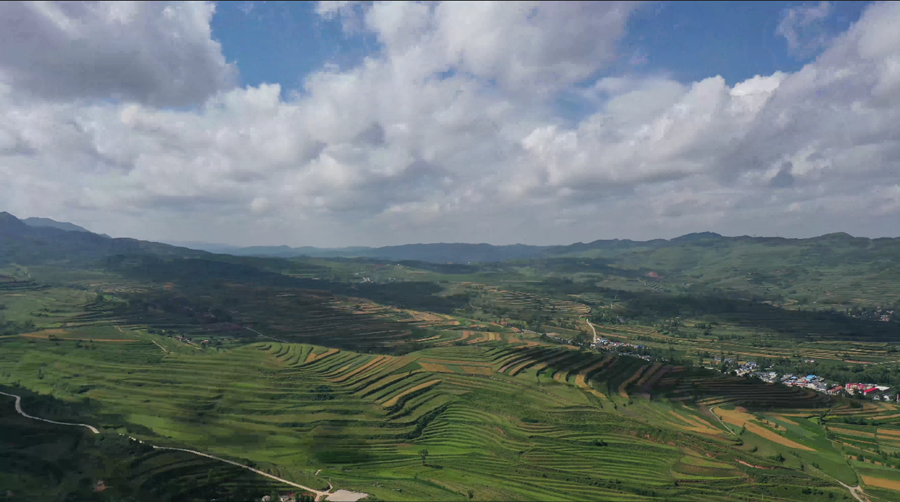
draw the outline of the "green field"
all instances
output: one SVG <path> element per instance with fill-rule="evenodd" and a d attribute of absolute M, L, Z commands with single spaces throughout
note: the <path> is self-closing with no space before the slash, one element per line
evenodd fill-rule
<path fill-rule="evenodd" d="M 496 327 L 497 340 L 445 345 L 453 329 L 435 337 L 432 347 L 396 355 L 269 340 L 252 333 L 219 346 L 184 343 L 164 331 L 192 332 L 203 324 L 177 323 L 163 309 L 147 311 L 139 320 L 117 300 L 39 290 L 33 300 L 56 305 L 60 318 L 39 318 L 32 332 L 0 339 L 0 380 L 6 392 L 25 394 L 25 410 L 43 418 L 90 423 L 101 429 L 103 438 L 126 434 L 156 445 L 190 448 L 258 467 L 306 486 L 332 485 L 386 500 L 482 500 L 765 500 L 769 499 L 814 500 L 832 495 L 841 501 L 850 495 L 837 481 L 856 486 L 863 475 L 882 480 L 868 471 L 880 465 L 853 460 L 866 468 L 848 469 L 847 459 L 865 446 L 823 426 L 822 413 L 889 413 L 886 408 L 858 410 L 800 389 L 773 387 L 708 371 L 527 341 Z M 145 494 L 143 460 L 134 460 L 128 472 L 93 471 L 79 474 L 78 486 L 101 479 L 113 488 Z M 301 337 L 327 323 L 338 347 L 348 345 L 356 319 L 314 316 L 279 336 Z M 738 433 L 712 415 L 721 406 L 765 408 L 763 423 Z M 891 418 L 881 424 L 881 449 L 893 446 Z M 246 489 L 253 476 L 243 472 L 222 489 Z M 81 445 L 71 455 L 106 455 L 103 450 Z M 191 472 L 209 472 L 208 460 L 194 458 Z M 263 494 L 277 484 L 262 478 L 254 489 Z M 56 434 L 79 434 L 60 426 L 38 424 Z M 758 433 L 762 429 L 788 439 L 788 446 Z M 225 476 L 227 464 L 207 476 Z M 253 318 L 253 302 L 240 314 Z M 846 425 L 864 433 L 874 426 Z M 195 486 L 176 478 L 172 486 Z M 55 331 L 54 338 L 30 336 Z M 798 451 L 791 443 L 804 445 L 809 451 Z M 887 489 L 875 488 L 872 500 Z M 782 423 L 773 431 L 767 423 Z"/>
<path fill-rule="evenodd" d="M 292 494 L 296 488 L 229 464 L 184 452 L 153 450 L 149 445 L 193 450 L 245 465 L 316 490 L 332 487 L 368 494 L 368 500 L 855 500 L 856 486 L 870 502 L 900 498 L 900 405 L 828 395 L 730 374 L 737 364 L 751 360 L 780 372 L 815 373 L 835 382 L 860 381 L 900 385 L 897 323 L 875 320 L 871 298 L 889 286 L 875 280 L 841 310 L 813 306 L 821 297 L 847 293 L 851 269 L 835 265 L 836 257 L 821 257 L 819 270 L 776 267 L 768 247 L 747 247 L 741 262 L 731 246 L 716 251 L 694 244 L 673 248 L 635 248 L 626 253 L 465 265 L 355 260 L 241 258 L 198 254 L 78 254 L 69 262 L 31 262 L 24 252 L 0 269 L 0 391 L 22 396 L 25 412 L 41 418 L 98 427 L 97 437 L 82 428 L 31 421 L 14 413 L 12 398 L 1 397 L 4 453 L 0 468 L 0 500 L 21 500 L 24 494 L 44 500 L 257 500 L 273 491 Z M 796 299 L 790 291 L 814 277 L 825 294 Z M 590 348 L 594 329 L 598 337 L 627 345 Z M 784 262 L 810 260 L 796 250 L 784 253 Z"/>

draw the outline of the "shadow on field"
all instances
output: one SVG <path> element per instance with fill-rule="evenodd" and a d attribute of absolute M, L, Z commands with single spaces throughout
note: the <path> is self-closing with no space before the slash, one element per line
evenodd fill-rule
<path fill-rule="evenodd" d="M 343 434 L 344 428 L 336 425 L 318 426 L 307 437 L 312 452 L 318 462 L 333 465 L 343 465 L 367 463 L 375 460 L 370 447 L 357 436 Z"/>
<path fill-rule="evenodd" d="M 12 492 L 12 500 L 50 500 L 107 501 L 111 500 L 162 501 L 255 500 L 277 489 L 284 490 L 284 486 L 239 467 L 183 452 L 155 450 L 150 446 L 109 431 L 94 434 L 85 428 L 46 423 L 21 416 L 15 411 L 13 398 L 0 395 L 0 477 L 3 481 L 3 498 Z M 102 425 L 87 419 L 96 415 L 86 403 L 73 405 L 47 396 L 38 396 L 22 388 L 2 387 L 2 391 L 22 396 L 22 409 L 30 415 L 67 422 L 85 421 L 94 425 Z M 128 425 L 129 433 L 137 432 L 134 426 Z M 63 416 L 66 411 L 73 415 Z"/>
<path fill-rule="evenodd" d="M 326 291 L 339 295 L 365 298 L 380 303 L 402 308 L 444 313 L 450 313 L 466 304 L 465 298 L 444 297 L 435 295 L 443 290 L 440 285 L 430 282 L 404 282 L 384 284 L 365 283 L 357 284 L 294 277 L 271 271 L 249 264 L 261 260 L 240 259 L 249 263 L 234 263 L 226 261 L 193 258 L 166 260 L 150 256 L 133 257 L 119 256 L 110 258 L 106 262 L 107 268 L 128 278 L 160 285 L 170 282 L 188 290 L 195 289 L 206 290 L 218 288 L 228 283 L 261 287 L 286 288 Z M 229 257 L 234 260 L 239 258 Z"/>

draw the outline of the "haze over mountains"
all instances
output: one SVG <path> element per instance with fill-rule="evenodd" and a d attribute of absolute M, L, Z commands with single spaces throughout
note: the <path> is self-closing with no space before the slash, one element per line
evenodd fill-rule
<path fill-rule="evenodd" d="M 894 238 L 871 239 L 854 237 L 844 233 L 833 233 L 809 239 L 791 239 L 776 237 L 728 237 L 712 232 L 692 233 L 672 239 L 657 239 L 646 241 L 636 241 L 625 239 L 601 239 L 586 243 L 553 246 L 507 245 L 498 246 L 482 243 L 445 243 L 411 244 L 381 247 L 318 248 L 314 247 L 266 246 L 238 247 L 207 243 L 187 242 L 158 243 L 126 238 L 112 238 L 91 232 L 75 224 L 40 218 L 19 219 L 6 212 L 0 214 L 0 248 L 8 261 L 15 255 L 28 262 L 32 243 L 49 255 L 62 254 L 65 249 L 71 251 L 73 256 L 137 252 L 176 256 L 198 256 L 210 253 L 247 257 L 293 258 L 298 257 L 334 258 L 362 258 L 439 263 L 499 262 L 509 260 L 527 260 L 557 258 L 612 258 L 628 253 L 644 253 L 671 248 L 688 247 L 711 248 L 723 253 L 740 248 L 745 255 L 758 246 L 782 248 L 786 245 L 812 246 L 822 252 L 832 243 L 848 244 L 853 252 L 900 250 L 900 239 Z"/>

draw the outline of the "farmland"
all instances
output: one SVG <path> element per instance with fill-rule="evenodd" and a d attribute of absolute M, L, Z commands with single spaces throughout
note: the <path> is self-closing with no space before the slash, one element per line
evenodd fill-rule
<path fill-rule="evenodd" d="M 872 500 L 890 500 L 892 476 L 873 469 L 889 469 L 892 451 L 900 451 L 900 416 L 880 419 L 877 425 L 834 424 L 825 417 L 886 417 L 893 411 L 886 405 L 856 409 L 802 389 L 769 386 L 705 370 L 549 344 L 499 325 L 414 311 L 303 290 L 294 292 L 226 289 L 219 298 L 245 293 L 251 299 L 230 309 L 228 323 L 257 327 L 231 332 L 186 310 L 217 298 L 197 296 L 175 309 L 149 291 L 143 304 L 131 293 L 72 293 L 65 289 L 34 289 L 29 313 L 53 304 L 54 317 L 34 317 L 32 330 L 0 339 L 0 382 L 7 391 L 27 394 L 24 403 L 41 416 L 90 423 L 102 430 L 101 438 L 126 434 L 156 445 L 189 448 L 231 459 L 307 486 L 335 486 L 387 500 L 467 500 L 531 500 L 564 499 L 641 500 L 664 497 L 674 500 L 760 500 L 767 496 L 810 501 L 822 496 L 846 499 L 851 493 L 837 482 L 864 485 Z M 171 496 L 191 499 L 208 487 L 203 479 L 234 474 L 222 490 L 288 491 L 285 486 L 194 457 L 176 462 L 197 467 L 154 476 L 173 479 L 170 486 L 192 486 L 195 491 Z M 90 471 L 79 475 L 137 493 L 146 493 L 143 452 L 127 450 L 135 459 L 129 472 Z M 218 337 L 222 343 L 185 343 L 172 336 L 176 332 L 189 338 Z M 394 351 L 406 330 L 418 333 L 406 350 Z M 283 320 L 262 324 L 260 311 Z M 193 472 L 201 480 L 188 483 L 180 478 Z M 171 459 L 155 451 L 159 468 Z M 847 460 L 861 467 L 847 471 Z M 351 350 L 354 342 L 369 351 Z M 424 463 L 417 452 L 428 450 Z"/>
<path fill-rule="evenodd" d="M 194 257 L 160 259 L 145 255 L 109 258 L 92 266 L 10 265 L 0 271 L 0 391 L 22 396 L 25 410 L 36 417 L 97 427 L 97 437 L 52 424 L 32 422 L 12 413 L 12 399 L 0 399 L 10 432 L 4 446 L 17 460 L 0 468 L 7 481 L 42 461 L 34 476 L 18 476 L 12 493 L 32 490 L 50 500 L 85 493 L 100 500 L 207 500 L 216 496 L 250 500 L 272 492 L 292 493 L 293 487 L 213 459 L 172 450 L 145 450 L 140 443 L 201 452 L 254 468 L 299 485 L 365 493 L 369 500 L 852 500 L 895 500 L 900 462 L 900 409 L 893 403 L 851 399 L 734 375 L 726 360 L 861 381 L 900 382 L 895 345 L 896 325 L 829 311 L 817 311 L 722 295 L 715 297 L 679 291 L 661 262 L 655 275 L 580 258 L 465 267 L 397 265 L 370 260 L 291 260 Z M 591 348 L 594 330 L 610 344 Z M 59 445 L 52 456 L 39 444 Z"/>

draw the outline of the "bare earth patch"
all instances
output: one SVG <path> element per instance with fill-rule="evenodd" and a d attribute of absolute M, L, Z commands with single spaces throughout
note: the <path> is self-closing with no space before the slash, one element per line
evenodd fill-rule
<path fill-rule="evenodd" d="M 443 373 L 455 373 L 445 366 L 441 364 L 421 362 L 421 360 L 419 363 L 422 368 L 427 371 Z"/>
<path fill-rule="evenodd" d="M 739 427 L 745 426 L 746 430 L 762 437 L 768 440 L 788 447 L 806 451 L 815 451 L 813 449 L 801 444 L 797 443 L 755 423 L 756 418 L 752 415 L 745 413 L 742 409 L 726 410 L 720 408 L 715 411 L 720 415 L 725 422 Z"/>
<path fill-rule="evenodd" d="M 325 500 L 333 502 L 355 502 L 364 498 L 368 497 L 368 494 L 359 492 L 354 492 L 346 490 L 341 489 L 334 492 L 328 495 Z"/>
<path fill-rule="evenodd" d="M 888 489 L 898 491 L 900 491 L 900 481 L 897 481 L 881 478 L 872 477 L 864 475 L 859 476 L 866 485 L 875 487 Z"/>

